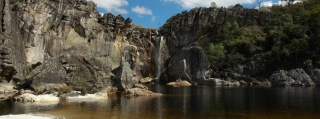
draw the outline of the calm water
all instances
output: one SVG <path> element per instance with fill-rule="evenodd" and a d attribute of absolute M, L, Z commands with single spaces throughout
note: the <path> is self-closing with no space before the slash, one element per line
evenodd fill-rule
<path fill-rule="evenodd" d="M 61 102 L 57 104 L 22 103 L 13 103 L 9 101 L 0 101 L 0 115 L 8 114 L 37 113 L 51 114 L 60 117 L 65 117 L 68 119 L 116 119 L 120 118 L 141 119 L 145 118 L 149 119 L 153 118 L 172 119 L 184 118 L 191 119 L 205 119 L 210 118 L 225 119 L 237 119 L 241 118 L 250 119 L 281 119 L 285 118 L 296 119 L 320 119 L 320 87 L 217 87 L 203 86 L 181 87 L 174 87 L 158 85 L 153 85 L 149 88 L 154 91 L 164 94 L 164 96 L 158 97 L 138 97 L 128 98 L 124 97 L 119 94 L 110 97 L 107 101 L 101 102 Z"/>

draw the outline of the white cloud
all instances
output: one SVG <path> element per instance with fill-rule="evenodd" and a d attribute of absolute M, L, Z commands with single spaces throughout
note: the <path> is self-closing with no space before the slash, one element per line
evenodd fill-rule
<path fill-rule="evenodd" d="M 255 0 L 162 0 L 160 1 L 167 2 L 172 2 L 178 4 L 185 9 L 190 9 L 196 7 L 210 7 L 210 5 L 213 1 L 214 2 L 218 5 L 216 6 L 222 6 L 226 7 L 237 4 L 237 3 L 244 4 L 250 4 L 255 2 Z"/>
<path fill-rule="evenodd" d="M 137 13 L 139 15 L 152 15 L 152 10 L 142 6 L 143 7 L 137 6 L 133 8 L 132 7 L 132 12 Z"/>
<path fill-rule="evenodd" d="M 271 7 L 273 5 L 281 5 L 286 6 L 287 5 L 289 1 L 288 0 L 286 1 L 281 1 L 279 0 L 278 2 L 268 1 L 263 2 L 262 1 L 261 6 Z M 301 2 L 302 1 L 295 1 L 293 4 Z"/>
<path fill-rule="evenodd" d="M 261 6 L 271 7 L 273 4 L 277 4 L 272 2 L 272 1 L 265 1 L 267 2 L 263 2 L 262 1 Z"/>
<path fill-rule="evenodd" d="M 97 6 L 104 9 L 108 12 L 122 14 L 126 14 L 129 12 L 125 9 L 121 7 L 123 7 L 128 5 L 129 4 L 127 0 L 86 0 L 88 1 L 92 1 L 97 4 Z"/>
<path fill-rule="evenodd" d="M 157 16 L 156 18 L 156 16 L 152 16 L 151 19 L 151 21 L 156 21 Z"/>

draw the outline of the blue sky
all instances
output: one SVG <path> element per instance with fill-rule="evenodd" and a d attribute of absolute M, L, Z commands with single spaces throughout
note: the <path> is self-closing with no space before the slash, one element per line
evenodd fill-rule
<path fill-rule="evenodd" d="M 220 8 L 222 6 L 227 7 L 239 3 L 245 6 L 245 7 L 254 8 L 258 6 L 256 0 L 87 0 L 92 1 L 96 3 L 98 7 L 98 11 L 103 14 L 106 13 L 112 13 L 115 15 L 122 14 L 125 18 L 129 17 L 133 20 L 131 24 L 136 24 L 141 25 L 147 28 L 158 28 L 163 25 L 166 21 L 168 19 L 172 16 L 176 14 L 180 13 L 185 10 L 189 11 L 191 9 L 195 7 L 209 7 L 211 2 L 215 2 Z M 269 6 L 273 4 L 279 4 L 279 0 L 263 0 L 262 6 L 263 5 Z"/>

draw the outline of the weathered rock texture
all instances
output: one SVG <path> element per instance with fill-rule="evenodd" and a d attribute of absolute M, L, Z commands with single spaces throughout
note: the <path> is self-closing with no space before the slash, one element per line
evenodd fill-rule
<path fill-rule="evenodd" d="M 320 69 L 315 69 L 311 70 L 311 75 L 310 76 L 316 85 L 319 86 L 320 84 Z"/>
<path fill-rule="evenodd" d="M 242 9 L 210 8 L 195 8 L 189 11 L 190 12 L 185 11 L 174 16 L 167 20 L 167 22 L 161 27 L 160 32 L 162 34 L 167 38 L 168 46 L 170 51 L 170 55 L 178 51 L 183 47 L 187 46 L 192 43 L 196 41 L 200 43 L 200 45 L 207 43 L 208 40 L 212 40 L 216 38 L 221 36 L 208 28 L 214 26 L 215 29 L 223 29 L 223 23 L 227 21 L 231 21 L 232 20 L 237 19 L 237 21 L 242 21 L 238 23 L 241 26 L 257 24 L 262 24 L 267 21 L 271 20 L 271 14 L 263 12 L 259 12 L 258 10 L 254 9 Z M 260 23 L 256 23 L 257 20 Z"/>
<path fill-rule="evenodd" d="M 145 89 L 141 82 L 170 82 L 179 79 L 185 80 L 192 84 L 211 83 L 215 85 L 238 85 L 239 83 L 210 78 L 211 74 L 228 79 L 240 81 L 244 84 L 262 84 L 263 79 L 266 84 L 279 85 L 305 85 L 309 86 L 320 85 L 318 69 L 312 70 L 311 78 L 301 69 L 286 71 L 282 70 L 272 75 L 268 81 L 262 77 L 266 73 L 265 63 L 261 58 L 254 59 L 220 70 L 212 69 L 203 49 L 209 41 L 213 41 L 225 36 L 219 32 L 223 29 L 223 24 L 228 21 L 237 21 L 239 26 L 252 25 L 256 24 L 261 25 L 270 21 L 272 14 L 252 9 L 199 8 L 195 8 L 187 12 L 185 11 L 172 17 L 161 27 L 159 32 L 154 29 L 147 29 L 131 24 L 132 19 L 110 13 L 102 15 L 97 11 L 97 7 L 95 3 L 83 0 L 0 0 L 0 81 L 4 80 L 24 83 L 39 93 L 66 88 L 71 88 L 83 91 L 83 93 L 95 93 L 107 89 L 115 89 L 126 90 L 129 95 L 141 95 L 135 93 L 136 89 L 128 90 L 137 87 Z"/>
<path fill-rule="evenodd" d="M 167 46 L 169 51 L 169 55 L 171 56 L 167 72 L 169 79 L 179 77 L 184 80 L 188 80 L 192 82 L 198 82 L 205 79 L 208 79 L 212 72 L 209 68 L 210 64 L 202 50 L 207 44 L 209 41 L 213 41 L 223 37 L 221 33 L 219 33 L 223 28 L 223 24 L 228 21 L 232 21 L 234 20 L 238 21 L 239 26 L 251 25 L 256 24 L 261 24 L 265 23 L 271 19 L 271 14 L 252 9 L 237 9 L 215 8 L 194 8 L 188 12 L 185 11 L 174 16 L 167 20 L 167 21 L 160 29 L 160 33 L 166 38 Z M 264 66 L 264 62 L 260 60 L 256 61 L 253 61 L 243 64 L 239 64 L 239 68 L 228 68 L 224 70 L 215 71 L 213 72 L 214 76 L 229 78 L 236 80 L 244 80 L 250 82 L 257 76 L 261 76 L 265 71 Z"/>
<path fill-rule="evenodd" d="M 197 43 L 194 43 L 189 46 L 185 47 L 174 55 L 171 58 L 169 62 L 168 71 L 168 75 L 169 79 L 178 79 L 178 78 L 192 82 L 197 82 L 209 78 L 211 73 L 210 67 L 210 64 L 203 50 Z"/>
<path fill-rule="evenodd" d="M 281 70 L 275 73 L 270 76 L 270 81 L 272 85 L 281 86 L 315 86 L 315 84 L 306 72 L 302 69 L 293 69 L 289 71 L 287 71 Z"/>
<path fill-rule="evenodd" d="M 154 77 L 154 73 L 155 68 L 151 66 L 152 62 L 153 47 L 157 46 L 155 36 L 157 35 L 157 31 L 153 29 L 147 29 L 131 24 L 132 20 L 129 18 L 124 18 L 120 15 L 115 16 L 109 13 L 102 16 L 98 11 L 95 3 L 84 0 L 30 0 L 26 1 L 14 0 L 0 0 L 0 75 L 9 81 L 13 79 L 17 82 L 26 83 L 38 92 L 42 92 L 61 87 L 70 86 L 80 90 L 85 90 L 90 93 L 94 93 L 102 89 L 117 86 L 120 88 L 130 88 L 142 78 L 147 76 Z"/>

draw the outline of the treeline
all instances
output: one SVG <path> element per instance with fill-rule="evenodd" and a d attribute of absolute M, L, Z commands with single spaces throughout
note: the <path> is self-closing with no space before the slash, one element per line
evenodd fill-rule
<path fill-rule="evenodd" d="M 281 69 L 289 70 L 295 68 L 302 68 L 306 70 L 320 67 L 320 0 L 310 0 L 294 4 L 288 4 L 287 6 L 273 5 L 272 7 L 261 9 L 261 12 L 269 12 L 271 15 L 271 19 L 267 22 L 261 23 L 256 20 L 257 24 L 251 25 L 244 25 L 240 26 L 237 20 L 223 22 L 223 29 L 219 30 L 219 34 L 221 37 L 211 40 L 205 48 L 208 58 L 212 64 L 212 68 L 220 70 L 237 65 L 249 60 L 261 59 L 265 61 L 267 71 L 273 71 Z M 234 8 L 242 8 L 242 6 L 238 4 Z"/>

